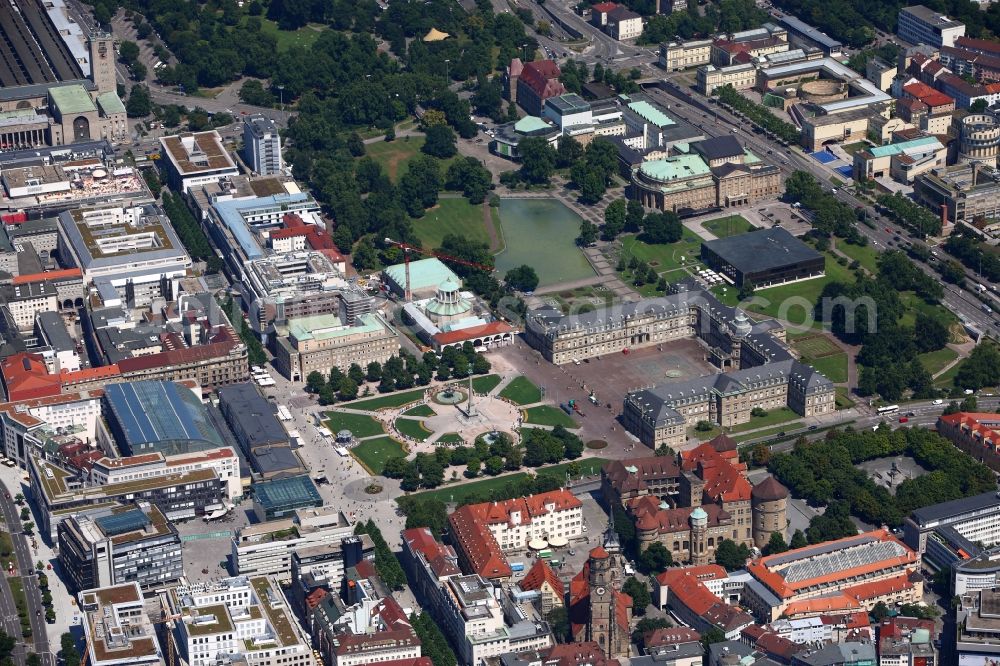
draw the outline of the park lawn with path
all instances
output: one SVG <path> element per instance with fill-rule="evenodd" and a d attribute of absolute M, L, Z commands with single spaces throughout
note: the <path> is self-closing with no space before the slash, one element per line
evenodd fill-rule
<path fill-rule="evenodd" d="M 436 415 L 436 413 L 428 404 L 421 404 L 403 412 L 402 416 L 428 417 Z"/>
<path fill-rule="evenodd" d="M 704 222 L 701 226 L 720 239 L 749 232 L 755 228 L 752 224 L 740 215 L 732 215 Z"/>
<path fill-rule="evenodd" d="M 540 402 L 542 398 L 540 389 L 536 385 L 526 378 L 522 376 L 518 376 L 500 391 L 499 396 L 507 399 L 518 405 L 526 405 Z"/>
<path fill-rule="evenodd" d="M 361 400 L 349 403 L 344 403 L 339 405 L 346 408 L 367 411 L 374 411 L 384 408 L 399 407 L 418 400 L 422 399 L 424 394 L 424 388 L 411 390 L 389 393 L 379 397 Z"/>
<path fill-rule="evenodd" d="M 625 258 L 626 264 L 634 257 L 649 264 L 659 273 L 699 263 L 700 249 L 702 239 L 685 227 L 680 241 L 672 244 L 649 244 L 632 235 L 623 237 L 621 257 Z M 685 259 L 684 263 L 680 262 L 681 256 Z"/>
<path fill-rule="evenodd" d="M 473 390 L 476 394 L 485 395 L 494 389 L 502 380 L 501 376 L 494 374 L 490 374 L 473 378 L 472 383 Z"/>
<path fill-rule="evenodd" d="M 769 410 L 765 416 L 752 416 L 749 422 L 738 425 L 731 428 L 729 432 L 736 433 L 743 432 L 772 425 L 781 424 L 801 418 L 798 414 L 786 407 Z"/>
<path fill-rule="evenodd" d="M 536 469 L 538 475 L 558 476 L 563 481 L 570 465 L 576 464 L 580 469 L 580 475 L 595 475 L 600 474 L 602 468 L 608 459 L 597 457 L 588 457 L 569 462 L 552 465 Z"/>
<path fill-rule="evenodd" d="M 385 436 L 362 441 L 350 449 L 351 454 L 367 469 L 374 474 L 381 475 L 386 461 L 391 458 L 406 455 L 406 450 L 402 443 L 391 437 Z"/>
<path fill-rule="evenodd" d="M 326 425 L 333 435 L 342 430 L 349 430 L 355 438 L 362 438 L 381 434 L 385 432 L 381 423 L 369 415 L 331 411 L 327 413 Z"/>
<path fill-rule="evenodd" d="M 424 441 L 434 432 L 428 429 L 423 422 L 415 419 L 400 418 L 395 421 L 395 428 L 403 434 L 417 441 Z"/>
<path fill-rule="evenodd" d="M 410 162 L 421 154 L 421 150 L 426 138 L 422 136 L 412 136 L 408 135 L 389 142 L 379 141 L 365 145 L 365 154 L 370 157 L 381 166 L 384 173 L 395 183 L 406 171 Z M 462 156 L 458 155 L 445 160 L 441 160 L 440 171 L 443 178 L 451 162 Z"/>
<path fill-rule="evenodd" d="M 838 238 L 836 246 L 837 250 L 847 256 L 852 260 L 855 260 L 870 273 L 875 275 L 878 269 L 877 262 L 880 253 L 870 243 L 864 246 L 848 243 L 839 239 Z"/>
<path fill-rule="evenodd" d="M 439 443 L 444 444 L 454 444 L 458 445 L 466 443 L 460 434 L 452 432 L 443 434 L 435 440 L 435 444 Z"/>
<path fill-rule="evenodd" d="M 466 198 L 441 197 L 435 206 L 425 212 L 423 217 L 411 221 L 413 229 L 423 248 L 430 249 L 440 247 L 445 236 L 451 234 L 465 238 L 470 241 L 489 244 L 491 240 L 485 227 L 482 206 L 470 204 Z"/>
<path fill-rule="evenodd" d="M 524 410 L 524 422 L 534 424 L 552 426 L 561 425 L 566 428 L 578 428 L 579 424 L 570 416 L 561 409 L 548 405 L 541 405 Z"/>
<path fill-rule="evenodd" d="M 802 362 L 811 366 L 835 383 L 842 383 L 848 381 L 848 355 L 824 335 L 817 334 L 808 336 L 798 336 L 791 341 L 791 346 L 800 353 Z"/>
<path fill-rule="evenodd" d="M 955 379 L 958 374 L 965 363 L 967 359 L 962 359 L 934 380 L 934 387 L 950 389 L 956 386 Z"/>
<path fill-rule="evenodd" d="M 922 365 L 932 376 L 957 358 L 959 353 L 948 347 L 938 350 L 917 355 Z"/>
<path fill-rule="evenodd" d="M 804 426 L 800 420 L 750 433 L 733 433 L 733 439 L 739 444 L 752 440 L 775 436 L 781 433 L 794 431 Z"/>
<path fill-rule="evenodd" d="M 294 47 L 309 50 L 328 26 L 318 23 L 311 23 L 293 31 L 281 29 L 275 21 L 262 17 L 255 17 L 260 21 L 262 34 L 271 35 L 277 40 L 277 52 L 284 52 Z M 249 16 L 240 21 L 245 25 Z M 288 104 L 290 96 L 286 96 L 284 101 Z"/>

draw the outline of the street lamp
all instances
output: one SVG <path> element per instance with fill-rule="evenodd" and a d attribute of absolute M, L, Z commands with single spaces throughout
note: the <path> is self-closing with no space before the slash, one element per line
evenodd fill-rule
<path fill-rule="evenodd" d="M 279 92 L 279 98 L 281 111 L 283 111 L 283 95 L 284 85 L 277 85 L 276 87 L 278 88 Z"/>
<path fill-rule="evenodd" d="M 450 81 L 450 59 L 445 59 L 444 61 L 446 65 L 446 81 Z"/>

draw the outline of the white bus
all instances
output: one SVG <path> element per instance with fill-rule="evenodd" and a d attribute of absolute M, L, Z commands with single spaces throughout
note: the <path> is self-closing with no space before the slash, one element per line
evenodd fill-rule
<path fill-rule="evenodd" d="M 899 405 L 889 405 L 878 408 L 878 415 L 883 415 L 895 413 L 899 411 Z"/>

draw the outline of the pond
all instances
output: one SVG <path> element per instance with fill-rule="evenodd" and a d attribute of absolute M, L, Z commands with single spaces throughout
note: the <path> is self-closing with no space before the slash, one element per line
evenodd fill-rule
<path fill-rule="evenodd" d="M 506 248 L 495 257 L 497 271 L 502 275 L 512 268 L 525 264 L 534 268 L 539 278 L 539 287 L 593 276 L 595 272 L 575 242 L 580 230 L 581 218 L 559 201 L 552 199 L 505 199 L 500 201 L 500 219 Z"/>

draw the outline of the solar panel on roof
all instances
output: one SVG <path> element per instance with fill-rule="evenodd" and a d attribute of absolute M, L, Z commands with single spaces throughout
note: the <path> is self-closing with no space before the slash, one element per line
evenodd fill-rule
<path fill-rule="evenodd" d="M 152 523 L 144 512 L 138 509 L 134 509 L 121 513 L 98 517 L 95 521 L 108 536 L 116 536 L 141 529 Z"/>

